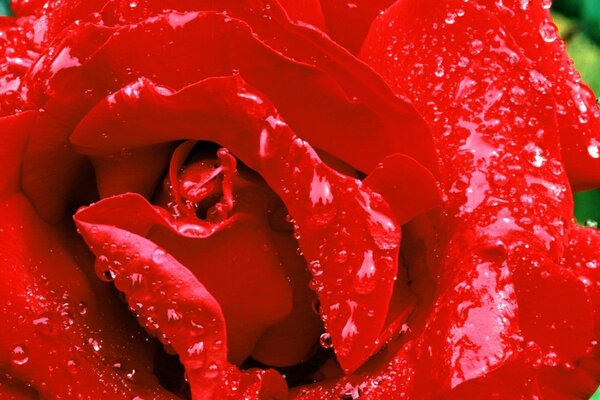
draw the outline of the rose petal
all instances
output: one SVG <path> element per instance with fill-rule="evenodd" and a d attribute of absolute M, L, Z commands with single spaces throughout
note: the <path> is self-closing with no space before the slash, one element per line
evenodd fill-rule
<path fill-rule="evenodd" d="M 313 309 L 317 299 L 315 294 L 309 287 L 311 276 L 307 269 L 306 261 L 303 256 L 298 254 L 298 243 L 292 236 L 293 228 L 285 219 L 287 212 L 279 199 L 273 199 L 276 205 L 270 217 L 271 227 L 270 236 L 283 268 L 289 278 L 293 293 L 293 304 L 291 313 L 282 321 L 265 332 L 252 353 L 252 357 L 266 365 L 279 366 L 289 366 L 303 363 L 313 354 L 323 327 L 320 319 Z"/>
<path fill-rule="evenodd" d="M 4 198 L 9 195 L 15 193 L 19 187 L 20 170 L 25 149 L 29 136 L 29 132 L 35 120 L 35 112 L 27 112 L 17 115 L 4 117 L 0 118 L 0 126 L 3 133 L 0 137 L 0 159 L 2 159 L 2 170 L 0 173 L 0 198 Z"/>
<path fill-rule="evenodd" d="M 24 189 L 44 218 L 50 221 L 58 221 L 75 184 L 83 163 L 65 141 L 74 126 L 95 102 L 138 77 L 146 75 L 162 85 L 179 88 L 209 76 L 228 74 L 238 70 L 254 85 L 263 89 L 280 107 L 283 114 L 300 134 L 324 149 L 364 170 L 370 170 L 391 150 L 409 154 L 429 168 L 434 164 L 428 129 L 409 104 L 393 96 L 376 74 L 313 29 L 291 24 L 277 3 L 269 4 L 272 20 L 265 19 L 258 9 L 239 2 L 223 3 L 218 11 L 230 11 L 249 22 L 202 11 L 156 13 L 163 11 L 164 4 L 158 1 L 131 7 L 128 0 L 122 7 L 149 19 L 136 24 L 110 27 L 111 11 L 118 14 L 123 10 L 106 6 L 103 24 L 94 26 L 101 14 L 89 14 L 100 7 L 89 2 L 70 2 L 55 9 L 50 5 L 36 25 L 23 30 L 21 35 L 44 31 L 52 43 L 33 64 L 18 90 L 19 107 L 45 110 L 38 123 L 27 153 L 23 178 Z M 360 149 L 350 144 L 363 140 L 364 132 L 370 132 L 371 147 Z M 197 2 L 181 2 L 177 8 L 198 10 Z M 198 41 L 193 38 L 212 36 L 216 41 Z M 223 51 L 229 46 L 236 49 L 231 52 Z M 173 41 L 173 47 L 161 45 Z M 169 63 L 160 62 L 166 58 L 173 61 Z M 190 54 L 190 45 L 197 50 Z"/>
<path fill-rule="evenodd" d="M 227 349 L 224 318 L 218 303 L 193 274 L 159 246 L 144 238 L 153 222 L 151 218 L 138 218 L 129 206 L 131 202 L 145 203 L 142 197 L 131 194 L 104 200 L 96 205 L 79 211 L 75 216 L 75 220 L 89 246 L 98 258 L 98 262 L 105 263 L 114 274 L 116 287 L 125 293 L 130 306 L 138 313 L 139 319 L 157 332 L 161 341 L 170 345 L 178 354 L 185 368 L 195 398 L 206 399 L 237 398 L 241 395 L 257 396 L 261 389 L 264 372 L 242 374 L 227 362 Z M 279 381 L 275 380 L 264 388 L 268 391 Z M 161 217 L 156 213 L 155 220 L 160 221 Z M 165 293 L 159 297 L 156 293 Z M 118 210 L 130 212 L 125 214 Z"/>
<path fill-rule="evenodd" d="M 414 360 L 416 373 L 412 385 L 402 384 L 414 397 L 441 396 L 476 378 L 485 381 L 490 371 L 507 368 L 506 374 L 518 376 L 511 366 L 529 357 L 522 344 L 530 339 L 539 342 L 537 350 L 549 358 L 553 352 L 563 361 L 571 359 L 584 350 L 581 345 L 589 338 L 589 304 L 585 290 L 568 270 L 556 265 L 563 253 L 572 210 L 568 185 L 560 159 L 555 114 L 547 91 L 527 60 L 521 57 L 519 48 L 506 34 L 493 15 L 461 1 L 451 1 L 436 9 L 423 2 L 407 1 L 396 3 L 377 19 L 362 50 L 362 56 L 384 76 L 397 93 L 410 96 L 433 128 L 435 142 L 440 151 L 441 179 L 446 217 L 440 221 L 443 259 L 438 273 L 439 293 L 425 327 L 417 336 L 418 348 L 407 346 L 402 355 Z M 566 283 L 557 295 L 566 306 L 557 310 L 556 321 L 551 310 L 545 310 L 539 324 L 520 317 L 520 309 L 529 316 L 545 307 L 531 291 L 545 291 L 544 271 L 551 281 Z M 581 310 L 575 315 L 566 315 L 567 308 Z M 563 343 L 570 334 L 573 347 Z M 391 384 L 399 384 L 399 379 L 391 379 Z M 561 317 L 569 322 L 557 324 Z"/>
<path fill-rule="evenodd" d="M 39 395 L 32 389 L 8 374 L 0 372 L 0 395 L 3 399 L 8 400 L 35 400 L 39 398 Z"/>
<path fill-rule="evenodd" d="M 198 83 L 174 94 L 164 93 L 148 84 L 140 87 L 135 100 L 126 95 L 127 91 L 115 93 L 93 111 L 72 138 L 80 150 L 89 153 L 111 152 L 120 147 L 130 148 L 183 138 L 214 141 L 228 148 L 246 164 L 259 172 L 275 192 L 281 197 L 295 221 L 300 245 L 307 260 L 312 261 L 313 287 L 319 296 L 323 318 L 330 333 L 340 362 L 349 371 L 356 368 L 370 356 L 385 321 L 397 266 L 399 231 L 384 200 L 363 186 L 359 181 L 338 174 L 322 163 L 312 149 L 303 141 L 295 137 L 273 108 L 258 93 L 250 92 L 240 78 L 215 78 Z M 330 229 L 338 233 L 338 240 L 330 242 Z M 102 140 L 96 139 L 101 131 L 108 135 Z M 146 135 L 129 135 L 124 132 L 142 132 Z M 160 120 L 151 120 L 150 115 L 160 115 Z M 170 123 L 165 121 L 176 121 L 177 129 Z"/>
<path fill-rule="evenodd" d="M 374 19 L 389 6 L 393 3 L 393 0 L 356 0 L 349 2 L 345 0 L 321 0 L 321 4 L 326 20 L 328 32 L 333 39 L 354 54 L 358 53 L 365 38 Z"/>
<path fill-rule="evenodd" d="M 123 326 L 121 320 L 116 327 L 109 324 L 116 320 L 103 314 L 108 304 L 99 302 L 82 273 L 74 263 L 58 240 L 56 230 L 42 222 L 26 199 L 19 193 L 6 199 L 0 206 L 0 251 L 4 261 L 2 286 L 3 306 L 0 310 L 5 326 L 0 334 L 1 362 L 14 377 L 30 385 L 43 397 L 70 397 L 76 394 L 102 398 L 120 395 L 141 395 L 156 399 L 172 399 L 171 395 L 164 391 L 150 374 L 152 365 L 144 361 L 147 346 L 141 344 L 137 335 Z M 120 371 L 111 366 L 119 361 L 135 372 L 135 382 L 126 378 L 127 370 Z"/>
<path fill-rule="evenodd" d="M 594 93 L 582 79 L 566 51 L 565 43 L 559 36 L 558 29 L 552 19 L 550 12 L 550 2 L 545 0 L 534 0 L 525 2 L 516 0 L 510 0 L 500 3 L 490 0 L 480 0 L 476 2 L 495 15 L 512 35 L 534 67 L 538 71 L 550 82 L 549 93 L 553 93 L 557 109 L 561 143 L 561 154 L 574 192 L 600 187 L 600 156 L 598 150 L 600 146 L 600 114 Z"/>
<path fill-rule="evenodd" d="M 428 130 L 420 118 L 406 102 L 394 97 L 376 75 L 367 68 L 313 30 L 295 26 L 283 21 L 266 26 L 249 25 L 242 21 L 207 12 L 193 12 L 183 13 L 170 12 L 142 22 L 142 29 L 137 25 L 115 28 L 111 39 L 96 52 L 94 47 L 70 41 L 52 48 L 53 54 L 60 54 L 67 47 L 71 57 L 83 65 L 78 68 L 61 69 L 55 74 L 50 73 L 57 60 L 49 57 L 39 62 L 39 70 L 28 85 L 29 93 L 45 92 L 50 85 L 52 95 L 64 98 L 80 96 L 87 90 L 90 94 L 101 98 L 131 81 L 133 76 L 145 76 L 162 85 L 178 88 L 210 76 L 230 74 L 234 70 L 239 71 L 249 83 L 265 92 L 279 107 L 283 115 L 301 136 L 341 159 L 364 170 L 370 170 L 390 152 L 400 152 L 408 154 L 429 168 L 434 165 Z M 275 32 L 287 38 L 287 51 L 277 51 L 267 46 Z M 373 145 L 359 151 L 351 143 L 360 142 L 368 130 Z M 159 34 L 167 42 L 173 41 L 176 46 L 166 48 L 153 38 Z M 198 42 L 192 38 L 204 37 L 209 34 L 215 39 L 211 42 Z M 96 30 L 106 33 L 108 28 L 86 26 L 83 30 Z M 250 27 L 264 33 L 266 37 L 253 35 Z M 133 48 L 131 43 L 146 43 L 143 53 L 139 46 Z M 117 76 L 107 76 L 107 59 L 111 69 Z M 250 14 L 249 21 L 265 20 Z M 166 58 L 172 59 L 173 63 L 154 62 Z M 187 22 L 180 25 L 172 23 L 175 19 Z M 188 50 L 191 45 L 197 50 L 192 55 Z M 226 47 L 233 47 L 236 51 L 226 52 Z"/>
<path fill-rule="evenodd" d="M 325 23 L 319 0 L 277 0 L 285 10 L 290 19 L 293 21 L 310 24 L 319 29 L 325 32 Z"/>
<path fill-rule="evenodd" d="M 439 205 L 441 201 L 439 191 L 435 177 L 426 169 L 412 158 L 402 154 L 395 154 L 385 158 L 381 164 L 371 172 L 363 182 L 373 190 L 382 195 L 393 211 L 399 224 L 403 225 L 416 216 L 426 212 Z"/>
<path fill-rule="evenodd" d="M 94 157 L 92 159 L 96 175 L 98 190 L 101 198 L 128 192 L 135 192 L 149 198 L 153 195 L 158 184 L 159 178 L 164 172 L 164 167 L 167 163 L 172 151 L 172 146 L 156 146 L 125 151 L 124 154 L 117 154 L 108 156 Z"/>

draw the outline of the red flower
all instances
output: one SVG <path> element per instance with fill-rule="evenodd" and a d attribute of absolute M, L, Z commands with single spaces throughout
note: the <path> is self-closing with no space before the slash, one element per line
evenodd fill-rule
<path fill-rule="evenodd" d="M 598 280 L 595 272 L 600 238 L 594 230 L 573 227 L 570 189 L 594 188 L 600 181 L 598 153 L 600 114 L 591 93 L 571 66 L 543 1 L 445 1 L 440 5 L 422 1 L 266 1 L 52 0 L 44 5 L 33 0 L 13 2 L 18 17 L 1 20 L 2 68 L 0 88 L 1 160 L 0 253 L 4 258 L 0 392 L 3 398 L 178 398 L 210 399 L 361 398 L 567 398 L 588 396 L 597 388 Z"/>

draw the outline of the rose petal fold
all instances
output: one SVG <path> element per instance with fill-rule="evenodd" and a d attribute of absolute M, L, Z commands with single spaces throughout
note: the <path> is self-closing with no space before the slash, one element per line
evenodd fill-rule
<path fill-rule="evenodd" d="M 163 249 L 144 237 L 154 221 L 150 218 L 137 218 L 134 212 L 124 216 L 115 206 L 131 211 L 128 203 L 135 202 L 147 204 L 141 196 L 130 194 L 107 199 L 93 206 L 80 210 L 75 216 L 75 220 L 84 238 L 97 258 L 97 263 L 113 275 L 116 287 L 126 295 L 129 305 L 137 314 L 139 319 L 147 329 L 154 331 L 162 342 L 171 346 L 177 353 L 185 368 L 195 399 L 219 399 L 236 398 L 240 395 L 258 396 L 262 390 L 262 382 L 270 383 L 263 389 L 268 392 L 274 390 L 277 394 L 276 398 L 283 398 L 284 394 L 279 389 L 286 387 L 276 379 L 263 381 L 270 373 L 262 371 L 242 373 L 228 363 L 225 321 L 219 304 L 193 274 Z M 156 213 L 155 219 L 160 222 L 161 216 Z"/>
<path fill-rule="evenodd" d="M 323 319 L 330 334 L 339 360 L 347 371 L 355 369 L 371 355 L 376 340 L 384 326 L 397 267 L 400 232 L 383 198 L 362 185 L 360 181 L 340 175 L 322 163 L 307 143 L 296 137 L 270 104 L 258 93 L 251 91 L 240 78 L 212 78 L 188 87 L 174 94 L 162 92 L 149 83 L 138 87 L 135 99 L 128 96 L 129 88 L 116 93 L 95 108 L 72 136 L 72 141 L 80 151 L 90 154 L 109 152 L 122 147 L 131 148 L 180 139 L 210 140 L 228 148 L 247 165 L 258 171 L 283 201 L 294 219 L 299 242 L 313 275 L 311 286 L 319 295 Z M 333 242 L 328 239 L 330 230 L 344 233 Z M 146 135 L 130 135 L 125 132 L 142 132 Z M 150 115 L 161 115 L 154 121 Z M 98 140 L 103 131 L 105 139 Z"/>

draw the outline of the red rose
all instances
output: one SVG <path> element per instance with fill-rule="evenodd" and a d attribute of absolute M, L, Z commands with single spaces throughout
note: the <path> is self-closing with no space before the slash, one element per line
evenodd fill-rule
<path fill-rule="evenodd" d="M 208 399 L 435 398 L 562 398 L 589 396 L 598 384 L 596 351 L 600 236 L 594 230 L 573 227 L 570 189 L 598 187 L 600 170 L 598 155 L 600 115 L 592 95 L 569 63 L 544 1 L 446 1 L 439 5 L 421 1 L 263 1 L 53 0 L 13 2 L 18 17 L 1 20 L 2 70 L 0 109 L 2 115 L 0 252 L 4 258 L 0 392 L 6 398 Z"/>

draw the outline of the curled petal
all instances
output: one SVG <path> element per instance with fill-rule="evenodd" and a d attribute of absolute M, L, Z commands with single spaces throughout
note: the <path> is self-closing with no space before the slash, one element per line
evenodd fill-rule
<path fill-rule="evenodd" d="M 175 350 L 185 368 L 195 398 L 206 399 L 225 399 L 244 394 L 256 397 L 262 390 L 262 382 L 266 372 L 242 373 L 228 363 L 225 321 L 219 304 L 191 272 L 160 247 L 144 237 L 152 223 L 152 218 L 136 218 L 135 214 L 129 213 L 129 219 L 117 210 L 114 205 L 130 210 L 127 203 L 136 202 L 147 203 L 138 195 L 125 195 L 103 201 L 94 206 L 79 211 L 75 216 L 75 220 L 84 238 L 101 263 L 106 265 L 114 276 L 116 287 L 126 295 L 128 303 L 144 324 L 158 333 L 160 339 Z M 274 381 L 264 389 L 273 390 Z M 161 216 L 156 213 L 155 220 L 162 221 Z M 137 209 L 142 213 L 148 206 Z M 282 388 L 281 383 L 274 385 Z"/>
<path fill-rule="evenodd" d="M 32 387 L 43 397 L 56 398 L 83 395 L 98 398 L 110 398 L 118 395 L 143 396 L 153 399 L 173 399 L 171 395 L 161 388 L 151 373 L 152 363 L 147 360 L 144 352 L 148 351 L 148 346 L 139 341 L 141 337 L 108 311 L 113 311 L 110 301 L 99 301 L 82 272 L 74 262 L 58 239 L 58 230 L 45 224 L 22 195 L 14 194 L 1 203 L 0 252 L 3 258 L 2 268 L 2 299 L 1 317 L 6 325 L 0 334 L 0 362 L 12 376 Z M 127 378 L 127 373 L 136 374 L 133 380 Z M 123 365 L 123 369 L 115 368 L 115 364 Z"/>
<path fill-rule="evenodd" d="M 439 191 L 435 177 L 426 169 L 412 158 L 402 154 L 395 154 L 385 158 L 382 163 L 369 174 L 363 183 L 383 196 L 394 212 L 399 225 L 405 224 L 413 218 L 434 208 L 440 204 L 441 200 Z"/>
<path fill-rule="evenodd" d="M 227 147 L 246 164 L 259 172 L 270 186 L 281 198 L 294 219 L 299 242 L 313 275 L 312 286 L 319 296 L 323 319 L 330 333 L 339 359 L 346 370 L 354 370 L 371 355 L 377 338 L 384 326 L 397 267 L 400 232 L 387 205 L 380 195 L 374 193 L 357 180 L 340 175 L 322 163 L 307 143 L 296 137 L 262 96 L 252 91 L 238 78 L 214 78 L 198 83 L 173 94 L 166 94 L 149 84 L 139 87 L 135 101 L 127 95 L 127 89 L 112 95 L 93 110 L 71 138 L 81 152 L 96 154 L 113 151 L 123 146 L 129 148 L 180 139 L 210 140 Z M 149 119 L 148 115 L 160 115 L 154 111 L 161 109 L 160 120 Z M 337 240 L 330 241 L 331 232 L 338 232 Z M 129 135 L 124 133 L 144 131 L 145 135 Z M 108 135 L 105 140 L 97 140 L 102 131 Z M 177 129 L 165 122 L 176 121 Z"/>

